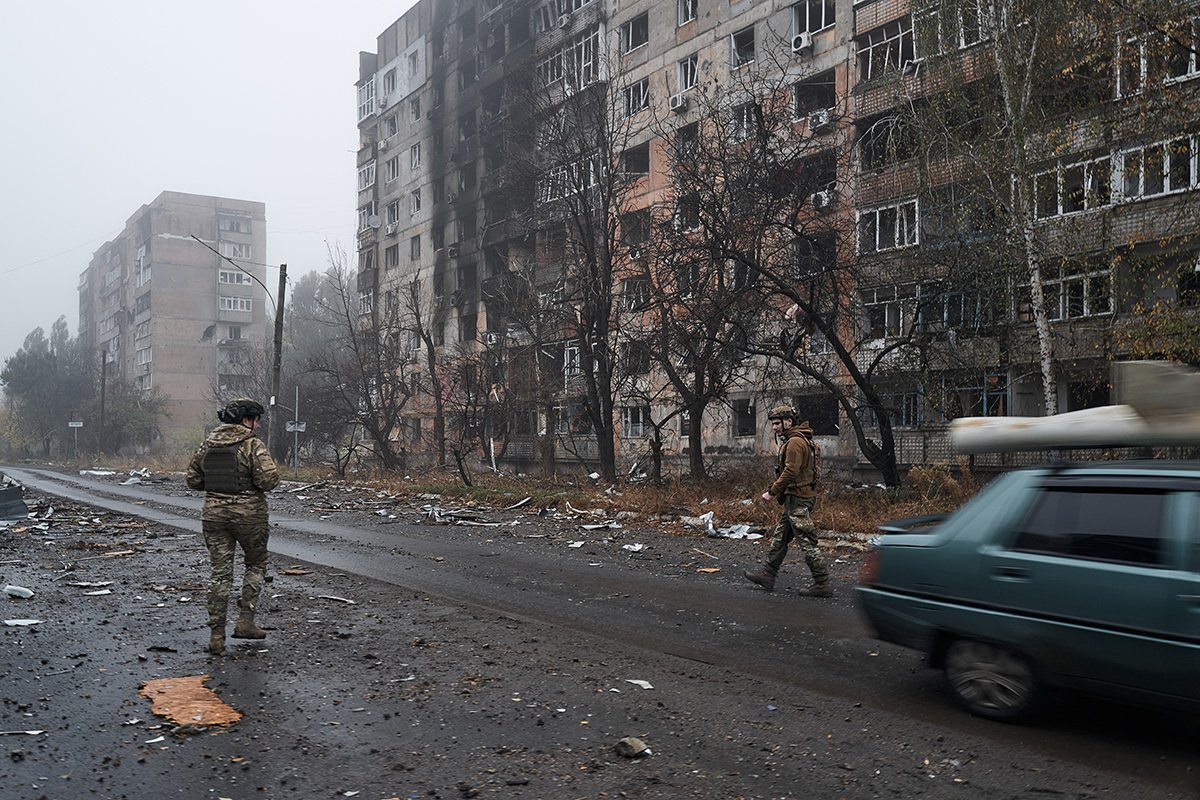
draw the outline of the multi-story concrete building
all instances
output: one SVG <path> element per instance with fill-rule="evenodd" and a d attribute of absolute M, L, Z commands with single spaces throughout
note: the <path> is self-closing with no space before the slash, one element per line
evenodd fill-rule
<path fill-rule="evenodd" d="M 215 401 L 250 389 L 252 348 L 262 349 L 269 313 L 265 288 L 265 205 L 257 202 L 165 191 L 130 217 L 121 234 L 97 250 L 79 282 L 79 334 L 86 352 L 94 353 L 98 369 L 103 362 L 105 378 L 143 391 L 158 390 L 168 399 L 168 415 L 160 421 L 159 448 L 181 446 L 202 428 L 214 424 Z"/>
<path fill-rule="evenodd" d="M 1192 191 L 1200 186 L 1192 121 L 1200 69 L 1188 3 L 1171 4 L 1163 21 L 1100 19 L 1086 31 L 1094 40 L 1057 39 L 1063 55 L 1037 55 L 1054 68 L 1037 74 L 1038 113 L 1005 132 L 1018 146 L 1009 160 L 981 160 L 977 126 L 1011 67 L 994 49 L 1027 29 L 974 0 L 874 0 L 724 1 L 423 0 L 380 35 L 378 53 L 359 57 L 359 286 L 364 314 L 395 307 L 412 284 L 428 299 L 435 346 L 446 352 L 503 350 L 514 343 L 511 306 L 495 288 L 505 276 L 532 267 L 545 275 L 543 295 L 564 290 L 553 274 L 564 250 L 560 219 L 543 211 L 564 193 L 553 187 L 588 171 L 577 163 L 547 163 L 536 186 L 513 178 L 513 132 L 588 90 L 604 97 L 626 138 L 602 169 L 618 169 L 630 180 L 615 207 L 611 286 L 621 313 L 643 308 L 644 283 L 671 262 L 671 253 L 653 246 L 664 221 L 683 235 L 700 228 L 697 209 L 672 175 L 682 143 L 710 135 L 740 154 L 762 133 L 762 153 L 777 153 L 793 141 L 786 167 L 799 185 L 794 223 L 827 277 L 799 269 L 795 308 L 785 286 L 766 298 L 755 337 L 787 335 L 795 309 L 839 274 L 832 298 L 837 320 L 780 353 L 806 369 L 779 371 L 760 345 L 743 375 L 705 413 L 701 442 L 704 452 L 755 455 L 771 447 L 755 408 L 788 397 L 810 414 L 827 452 L 858 461 L 862 438 L 892 440 L 900 463 L 949 460 L 944 423 L 956 415 L 1036 414 L 1109 402 L 1108 362 L 1145 351 L 1115 334 L 1156 302 L 1184 312 L 1197 304 Z M 530 461 L 537 435 L 556 432 L 571 454 L 594 457 L 595 449 L 573 440 L 584 340 L 567 315 L 549 365 L 562 372 L 551 404 L 514 411 L 506 432 L 509 457 Z M 652 374 L 618 386 L 612 411 L 622 458 L 639 457 L 655 421 L 678 411 L 679 398 Z M 680 415 L 679 424 L 655 430 L 668 451 L 685 452 L 690 419 Z M 417 443 L 431 406 L 415 397 L 409 431 Z M 599 345 L 624 352 L 636 322 Z M 854 382 L 859 371 L 871 373 L 875 409 Z M 781 109 L 786 119 L 768 135 L 764 118 Z M 845 388 L 841 401 L 814 372 Z M 546 105 L 528 101 L 535 89 L 551 98 Z M 947 111 L 946 95 L 970 101 Z M 962 147 L 946 146 L 947 136 L 962 136 Z"/>

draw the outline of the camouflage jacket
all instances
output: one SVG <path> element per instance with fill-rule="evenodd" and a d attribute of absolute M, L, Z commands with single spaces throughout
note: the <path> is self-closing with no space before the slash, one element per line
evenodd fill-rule
<path fill-rule="evenodd" d="M 275 488 L 280 480 L 277 466 L 264 445 L 249 428 L 239 424 L 222 424 L 213 430 L 193 456 L 187 468 L 186 480 L 188 487 L 194 490 L 206 490 L 204 465 L 205 456 L 210 448 L 236 446 L 235 465 L 238 483 L 246 488 L 236 493 L 207 491 L 201 519 L 216 521 L 232 521 L 265 522 L 268 514 L 265 492 Z"/>

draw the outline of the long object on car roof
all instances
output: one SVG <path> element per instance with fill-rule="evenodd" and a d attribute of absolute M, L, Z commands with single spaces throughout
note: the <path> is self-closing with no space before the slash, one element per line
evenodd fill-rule
<path fill-rule="evenodd" d="M 1200 446 L 1200 374 L 1160 362 L 1137 361 L 1118 364 L 1116 370 L 1125 404 L 1099 407 L 1044 417 L 973 417 L 956 419 L 951 423 L 950 436 L 957 451 L 966 454 L 993 452 L 1032 451 L 1066 448 L 1164 446 Z"/>

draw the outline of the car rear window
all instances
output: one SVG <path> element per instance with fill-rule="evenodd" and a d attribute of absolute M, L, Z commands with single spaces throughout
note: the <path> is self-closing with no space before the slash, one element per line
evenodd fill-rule
<path fill-rule="evenodd" d="M 1161 525 L 1166 494 L 1159 492 L 1078 488 L 1047 488 L 1043 490 L 1013 539 L 1012 550 L 1043 553 L 1076 558 L 1142 565 L 1160 565 L 1162 557 Z"/>

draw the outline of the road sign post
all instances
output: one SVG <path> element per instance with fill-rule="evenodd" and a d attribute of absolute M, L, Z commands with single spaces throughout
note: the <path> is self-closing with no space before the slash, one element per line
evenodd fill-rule
<path fill-rule="evenodd" d="M 78 460 L 78 430 L 83 427 L 83 421 L 69 421 L 67 426 L 73 430 L 74 438 L 74 455 L 76 460 Z"/>

